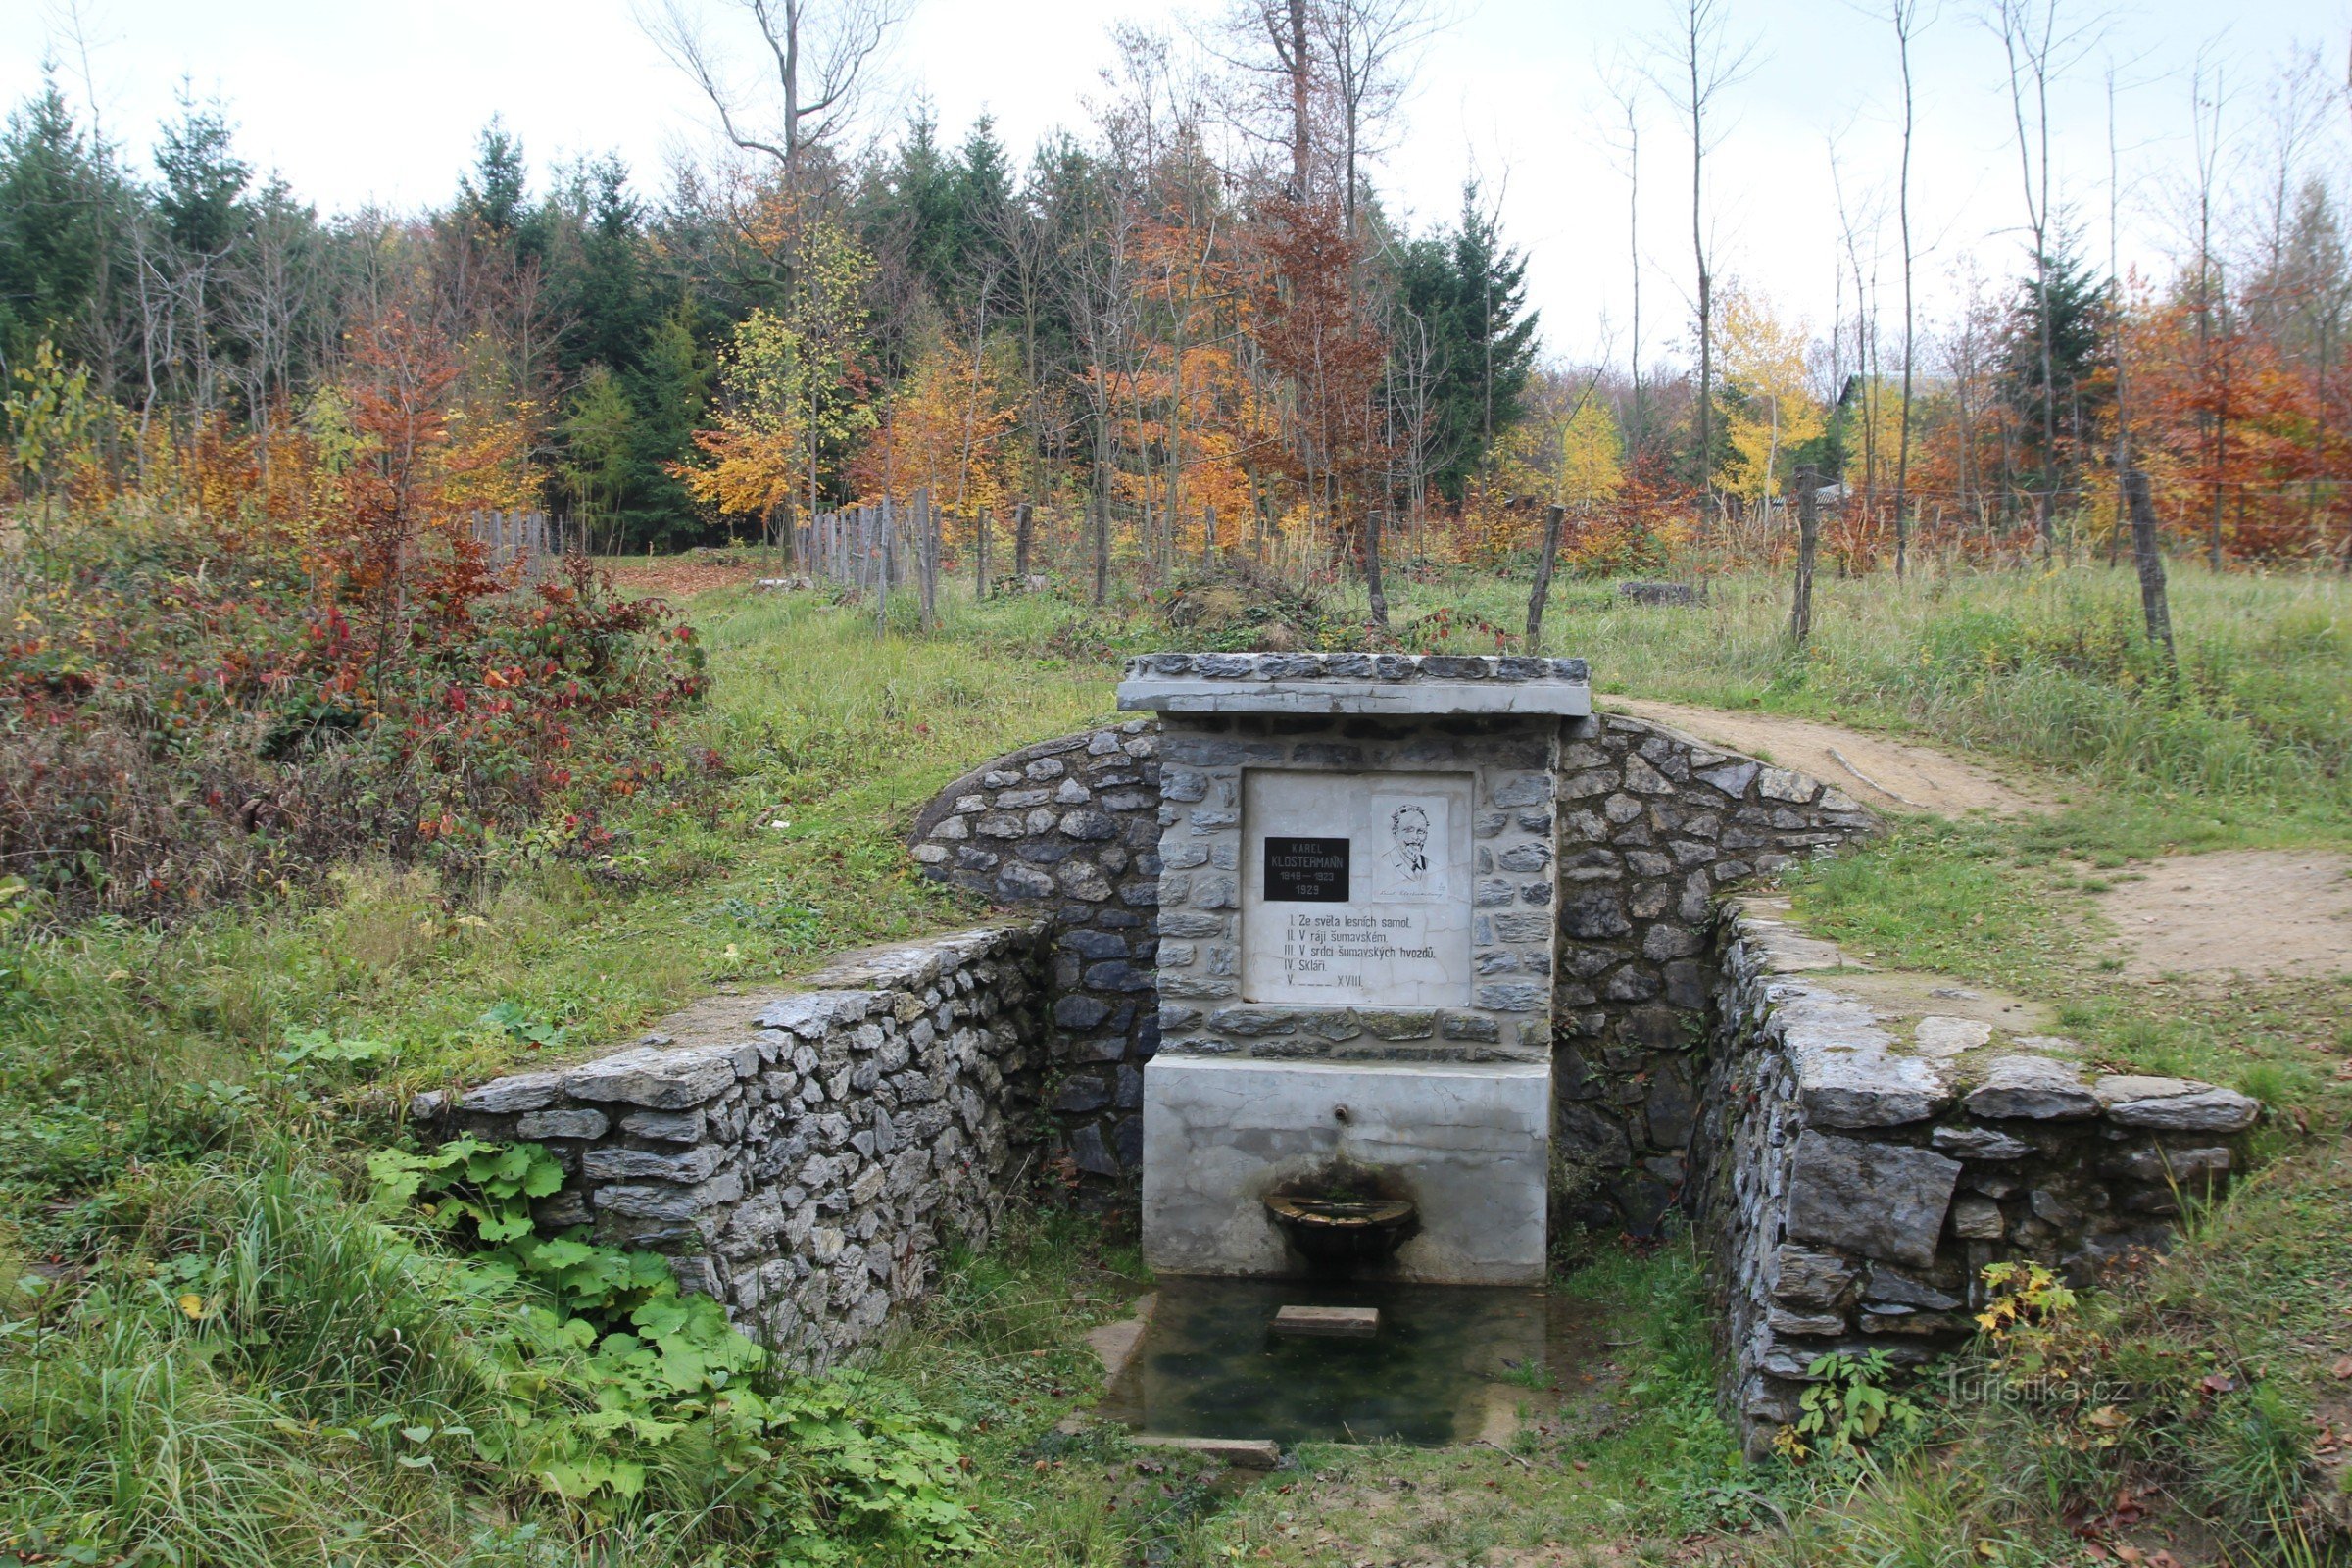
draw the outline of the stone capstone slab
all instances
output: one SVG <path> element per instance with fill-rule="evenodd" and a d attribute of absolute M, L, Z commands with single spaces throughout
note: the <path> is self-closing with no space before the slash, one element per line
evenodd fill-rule
<path fill-rule="evenodd" d="M 1794 1240 L 1827 1244 L 1850 1250 L 1869 1257 L 1925 1266 L 1932 1264 L 1962 1165 L 1931 1151 L 1863 1141 L 1808 1130 L 1801 1139 L 1794 1158 L 1788 1203 L 1788 1234 Z"/>
<path fill-rule="evenodd" d="M 2107 1118 L 2116 1125 L 2178 1132 L 2235 1133 L 2251 1127 L 2260 1114 L 2260 1103 L 2241 1093 L 2188 1080 L 2116 1075 L 2097 1078 L 2090 1088 Z"/>
<path fill-rule="evenodd" d="M 2043 1055 L 2008 1054 L 1989 1063 L 1979 1086 L 1967 1096 L 1966 1107 L 1972 1115 L 1988 1119 L 2068 1120 L 2099 1115 L 2101 1102 L 2082 1082 L 2080 1069 L 2071 1062 Z"/>
<path fill-rule="evenodd" d="M 1582 660 L 1440 655 L 1155 654 L 1130 660 L 1116 698 L 1121 710 L 1182 713 L 1372 713 L 1442 716 L 1483 714 L 1584 716 L 1592 711 L 1588 667 Z"/>

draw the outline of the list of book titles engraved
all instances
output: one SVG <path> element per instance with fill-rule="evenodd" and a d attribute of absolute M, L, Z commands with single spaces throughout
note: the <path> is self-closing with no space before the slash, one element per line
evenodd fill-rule
<path fill-rule="evenodd" d="M 1369 967 L 1415 959 L 1434 960 L 1438 955 L 1419 911 L 1378 912 L 1294 910 L 1287 913 L 1281 936 L 1281 961 L 1285 983 L 1300 989 L 1364 990 Z"/>

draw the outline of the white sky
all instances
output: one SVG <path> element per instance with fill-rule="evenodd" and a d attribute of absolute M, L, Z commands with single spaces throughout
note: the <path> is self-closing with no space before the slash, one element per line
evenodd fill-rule
<path fill-rule="evenodd" d="M 493 112 L 522 137 L 537 173 L 556 158 L 616 150 L 657 196 L 669 159 L 710 145 L 714 131 L 699 98 L 639 31 L 624 0 L 81 0 L 98 100 L 110 135 L 143 150 L 181 83 L 226 101 L 243 154 L 329 212 L 376 202 L 407 208 L 446 199 Z M 1531 253 L 1530 289 L 1554 351 L 1623 355 L 1630 287 L 1625 184 L 1601 139 L 1600 72 L 1663 23 L 1671 0 L 1457 0 L 1460 22 L 1426 52 L 1400 141 L 1380 178 L 1393 206 L 1426 221 L 1450 218 L 1466 172 L 1506 183 L 1505 233 Z M 1726 140 L 1711 162 L 1717 268 L 1768 292 L 1819 331 L 1828 329 L 1838 234 L 1826 147 L 1839 136 L 1849 207 L 1891 206 L 1895 110 L 1891 30 L 1845 0 L 1731 0 L 1737 31 L 1759 40 L 1753 76 L 1725 97 Z M 2174 230 L 2164 216 L 2189 163 L 2189 68 L 2202 50 L 2225 67 L 2225 142 L 2250 160 L 2267 133 L 2264 101 L 2273 68 L 2297 43 L 2320 45 L 2330 80 L 2343 81 L 2352 0 L 2140 0 L 2110 9 L 2109 46 L 2092 50 L 2053 104 L 2058 171 L 2097 259 L 2107 250 L 2105 61 L 2119 63 L 2125 260 L 2161 270 Z M 984 108 L 1017 154 L 1057 123 L 1079 126 L 1116 17 L 1171 21 L 1185 9 L 1166 0 L 925 0 L 898 47 L 898 76 L 931 98 L 951 143 Z M 1920 102 L 1913 205 L 1924 311 L 1949 301 L 1946 273 L 1973 254 L 2004 277 L 2022 266 L 2020 185 L 1998 48 L 1971 0 L 1947 0 L 1914 51 Z M 1652 94 L 1643 142 L 1644 337 L 1652 359 L 1680 348 L 1690 283 L 1688 148 Z M 61 0 L 0 0 L 0 95 L 13 103 L 36 86 L 44 55 L 69 49 Z M 2352 122 L 2339 102 L 2327 122 L 2329 174 L 2341 176 Z M 1898 305 L 1889 216 L 1885 299 Z M 83 95 L 78 61 L 60 59 L 73 97 Z"/>

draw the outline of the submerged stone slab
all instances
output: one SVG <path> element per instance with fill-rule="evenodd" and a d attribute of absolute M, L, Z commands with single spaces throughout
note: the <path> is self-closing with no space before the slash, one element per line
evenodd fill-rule
<path fill-rule="evenodd" d="M 1145 1067 L 1143 1222 L 1146 1260 L 1158 1273 L 1278 1275 L 1299 1271 L 1299 1263 L 1262 1205 L 1264 1198 L 1290 1182 L 1306 1181 L 1340 1163 L 1375 1174 L 1418 1205 L 1419 1227 L 1395 1255 L 1396 1277 L 1436 1283 L 1534 1284 L 1544 1278 L 1551 1080 L 1548 1063 L 1494 1064 L 1278 1062 L 1162 1055 Z"/>
<path fill-rule="evenodd" d="M 1340 1307 L 1301 1305 L 1284 1305 L 1276 1313 L 1272 1327 L 1277 1336 L 1369 1338 L 1377 1335 L 1380 1321 L 1379 1309 L 1369 1307 Z"/>
<path fill-rule="evenodd" d="M 1177 1437 L 1141 1433 L 1130 1435 L 1129 1441 L 1138 1446 L 1181 1451 L 1227 1464 L 1230 1468 L 1271 1470 L 1280 1463 L 1280 1447 L 1273 1440 L 1193 1437 Z"/>

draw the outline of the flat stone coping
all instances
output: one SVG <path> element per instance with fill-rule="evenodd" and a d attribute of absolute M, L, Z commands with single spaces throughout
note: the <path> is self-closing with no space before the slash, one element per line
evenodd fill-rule
<path fill-rule="evenodd" d="M 1116 696 L 1120 710 L 1175 712 L 1384 713 L 1402 715 L 1484 714 L 1583 717 L 1592 711 L 1587 661 L 1537 657 L 1366 654 L 1149 654 L 1129 661 Z"/>
<path fill-rule="evenodd" d="M 1758 896 L 1730 902 L 1736 934 L 1755 955 L 1774 1012 L 1770 1025 L 1795 1071 L 1795 1092 L 1806 1127 L 1843 1131 L 1909 1127 L 1940 1117 L 1956 1104 L 1974 1120 L 2008 1123 L 2103 1119 L 2115 1127 L 2231 1135 L 2248 1129 L 2261 1116 L 2261 1102 L 2236 1091 L 2194 1080 L 2098 1072 L 2082 1065 L 2087 1053 L 2072 1039 L 1997 1026 L 1958 1005 L 1947 1011 L 1896 1008 L 1873 994 L 1868 965 L 1852 963 L 1836 943 L 1808 935 L 1789 921 L 1786 901 Z M 1984 1134 L 1964 1123 L 1936 1129 L 1935 1147 L 1964 1153 L 1986 1142 Z M 1982 998 L 1965 987 L 1942 991 L 1955 1004 Z"/>

